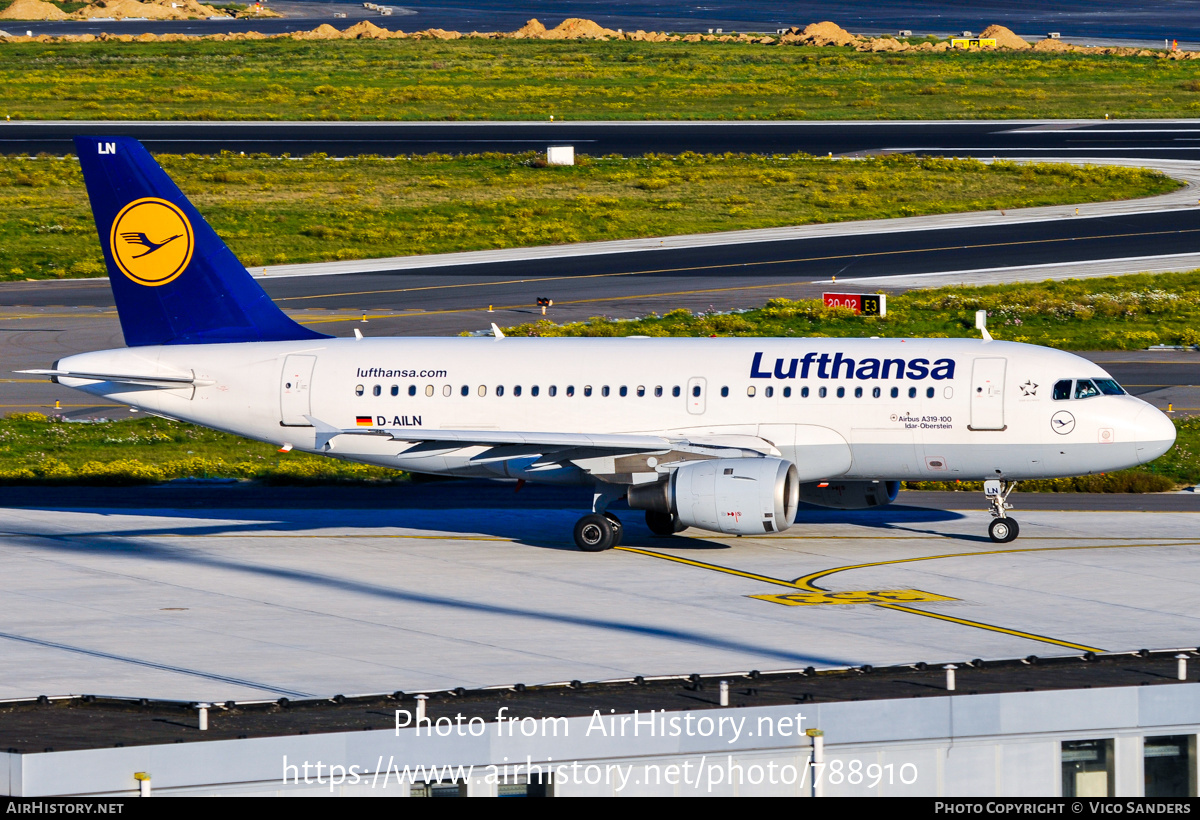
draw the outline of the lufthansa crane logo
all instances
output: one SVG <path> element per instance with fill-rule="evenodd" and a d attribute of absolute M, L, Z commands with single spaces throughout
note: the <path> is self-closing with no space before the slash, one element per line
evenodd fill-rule
<path fill-rule="evenodd" d="M 110 236 L 110 247 L 115 263 L 126 276 L 135 282 L 148 286 L 159 286 L 171 282 L 181 274 L 191 260 L 194 248 L 194 234 L 189 220 L 179 207 L 162 199 L 148 197 L 135 200 L 124 207 L 113 221 Z"/>

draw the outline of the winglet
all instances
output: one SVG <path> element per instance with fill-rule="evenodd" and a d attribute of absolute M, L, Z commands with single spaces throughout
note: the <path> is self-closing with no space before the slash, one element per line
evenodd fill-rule
<path fill-rule="evenodd" d="M 491 326 L 494 338 L 501 339 L 505 338 L 505 336 L 497 324 L 493 322 Z"/>
<path fill-rule="evenodd" d="M 984 341 L 989 342 L 993 341 L 993 338 L 988 331 L 986 326 L 987 316 L 987 310 L 976 310 L 976 328 L 980 330 Z"/>

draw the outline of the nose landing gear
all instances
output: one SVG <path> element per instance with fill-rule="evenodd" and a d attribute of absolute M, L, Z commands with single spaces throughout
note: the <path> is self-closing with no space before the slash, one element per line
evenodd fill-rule
<path fill-rule="evenodd" d="M 990 524 L 988 530 L 989 536 L 994 543 L 1007 543 L 1017 539 L 1019 532 L 1019 526 L 1017 521 L 1007 516 L 1006 511 L 1012 509 L 1012 505 L 1007 502 L 1008 496 L 1016 486 L 1016 482 L 1008 482 L 1000 480 L 988 480 L 984 482 L 985 496 L 989 502 L 991 515 L 995 518 Z"/>

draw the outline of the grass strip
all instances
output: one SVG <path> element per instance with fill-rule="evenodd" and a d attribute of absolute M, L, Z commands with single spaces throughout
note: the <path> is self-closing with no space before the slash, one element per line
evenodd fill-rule
<path fill-rule="evenodd" d="M 1175 190 L 1180 183 L 1153 171 L 1112 166 L 1077 166 L 891 156 L 849 161 L 806 156 L 684 155 L 634 158 L 579 156 L 575 166 L 546 166 L 540 156 L 532 154 L 463 156 L 361 157 L 340 161 L 317 155 L 295 160 L 260 156 L 159 156 L 160 162 L 247 266 L 354 259 L 618 239 L 1133 198 Z M 103 276 L 105 270 L 78 164 L 74 158 L 0 157 L 0 280 Z"/>
<path fill-rule="evenodd" d="M 819 120 L 850 119 L 1154 118 L 1195 117 L 1200 109 L 1200 86 L 1193 63 L 1149 57 L 1009 51 L 861 53 L 848 49 L 730 43 L 670 43 L 464 39 L 460 40 L 190 41 L 163 43 L 11 43 L 0 46 L 0 114 L 26 119 L 287 120 L 451 120 L 713 119 Z"/>

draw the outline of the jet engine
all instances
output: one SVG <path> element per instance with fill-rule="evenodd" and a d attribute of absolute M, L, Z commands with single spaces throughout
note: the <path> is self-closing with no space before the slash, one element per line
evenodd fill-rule
<path fill-rule="evenodd" d="M 727 458 L 690 462 L 676 469 L 667 480 L 648 485 L 635 485 L 628 490 L 629 507 L 675 516 L 682 524 L 730 534 L 757 534 L 784 531 L 794 523 L 799 497 L 798 471 L 790 461 L 769 458 Z"/>
<path fill-rule="evenodd" d="M 849 510 L 857 510 L 886 505 L 894 501 L 899 493 L 900 481 L 865 481 L 843 482 L 831 481 L 816 483 L 804 483 L 799 486 L 799 497 L 801 501 L 818 506 Z"/>

